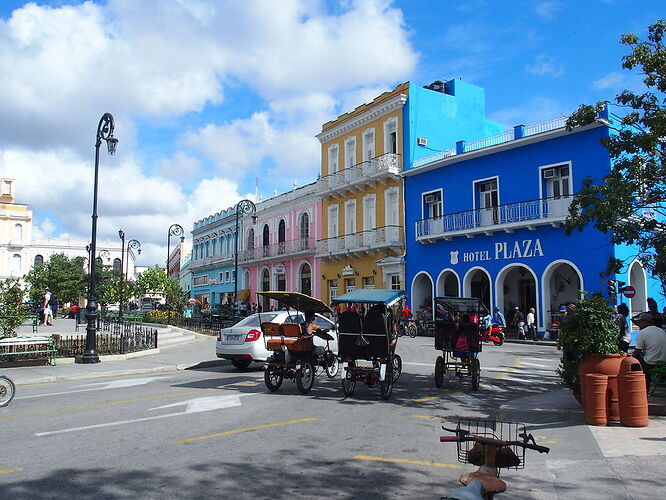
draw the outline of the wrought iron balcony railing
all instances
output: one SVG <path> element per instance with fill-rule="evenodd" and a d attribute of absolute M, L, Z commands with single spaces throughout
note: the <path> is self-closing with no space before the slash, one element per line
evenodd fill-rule
<path fill-rule="evenodd" d="M 370 252 L 391 247 L 399 247 L 403 246 L 400 226 L 385 226 L 378 228 L 325 239 L 317 241 L 317 256 L 321 257 L 332 256 L 349 253 L 362 252 Z"/>
<path fill-rule="evenodd" d="M 321 194 L 334 196 L 339 192 L 344 192 L 349 188 L 363 183 L 372 182 L 377 182 L 386 177 L 397 175 L 400 171 L 400 155 L 393 153 L 387 153 L 385 154 L 352 166 L 334 173 L 324 176 L 319 180 L 320 190 Z"/>
<path fill-rule="evenodd" d="M 239 262 L 246 262 L 270 259 L 277 257 L 287 257 L 303 253 L 314 253 L 316 247 L 314 238 L 309 237 L 307 238 L 300 238 L 293 240 L 275 243 L 269 245 L 261 246 L 245 250 L 239 254 Z"/>
<path fill-rule="evenodd" d="M 493 207 L 466 211 L 449 214 L 436 218 L 422 219 L 416 222 L 416 240 L 427 242 L 438 239 L 450 239 L 456 236 L 463 236 L 500 231 L 512 232 L 512 230 L 548 224 L 557 225 L 566 219 L 572 197 L 557 197 L 517 202 Z"/>

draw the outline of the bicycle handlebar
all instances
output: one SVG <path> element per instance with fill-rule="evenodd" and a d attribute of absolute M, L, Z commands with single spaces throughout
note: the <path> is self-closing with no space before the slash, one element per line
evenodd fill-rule
<path fill-rule="evenodd" d="M 473 441 L 482 444 L 493 444 L 499 446 L 510 446 L 515 445 L 520 447 L 534 450 L 540 453 L 549 453 L 550 448 L 536 444 L 535 440 L 531 434 L 522 433 L 519 435 L 524 441 L 509 441 L 483 436 L 478 436 L 470 434 L 469 432 L 462 429 L 451 429 L 442 427 L 444 430 L 455 433 L 455 436 L 440 436 L 440 442 L 456 442 Z"/>

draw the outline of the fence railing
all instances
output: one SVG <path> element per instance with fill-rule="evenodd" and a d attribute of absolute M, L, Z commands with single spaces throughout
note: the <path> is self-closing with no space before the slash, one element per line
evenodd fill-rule
<path fill-rule="evenodd" d="M 101 355 L 123 354 L 157 348 L 158 335 L 157 329 L 134 323 L 115 321 L 100 321 L 96 337 L 97 352 Z M 82 355 L 85 351 L 86 335 L 54 335 L 55 343 L 58 353 L 58 357 L 73 357 Z"/>
<path fill-rule="evenodd" d="M 279 242 L 268 245 L 247 249 L 239 254 L 239 261 L 244 262 L 280 256 L 287 256 L 304 252 L 314 252 L 316 246 L 314 237 L 300 238 L 293 240 Z"/>

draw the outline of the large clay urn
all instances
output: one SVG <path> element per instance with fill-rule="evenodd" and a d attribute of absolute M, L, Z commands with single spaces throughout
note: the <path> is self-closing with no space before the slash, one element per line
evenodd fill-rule
<path fill-rule="evenodd" d="M 579 366 L 579 379 L 581 382 L 581 394 L 584 409 L 586 396 L 584 380 L 587 373 L 596 373 L 608 375 L 608 387 L 610 403 L 609 410 L 609 417 L 610 421 L 620 422 L 618 378 L 622 361 L 626 356 L 626 354 L 611 354 L 607 355 L 591 354 L 587 354 L 582 360 Z"/>

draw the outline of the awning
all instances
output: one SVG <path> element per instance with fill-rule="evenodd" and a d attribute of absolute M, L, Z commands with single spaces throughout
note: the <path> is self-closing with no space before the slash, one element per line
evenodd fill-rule
<path fill-rule="evenodd" d="M 242 301 L 247 301 L 249 297 L 251 292 L 250 289 L 242 289 L 237 292 L 237 300 Z"/>
<path fill-rule="evenodd" d="M 340 303 L 383 303 L 387 306 L 391 306 L 401 299 L 405 297 L 405 292 L 401 290 L 369 289 L 356 289 L 336 297 L 331 301 L 335 304 Z"/>

